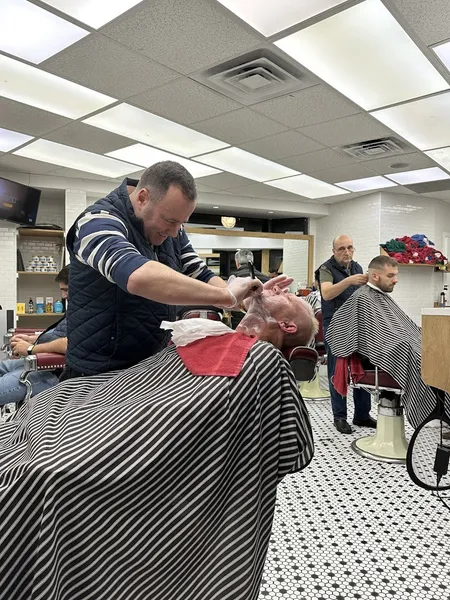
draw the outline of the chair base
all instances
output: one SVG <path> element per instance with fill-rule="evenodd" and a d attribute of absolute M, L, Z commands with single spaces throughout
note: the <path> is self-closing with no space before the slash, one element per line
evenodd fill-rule
<path fill-rule="evenodd" d="M 404 419 L 403 414 L 398 416 L 388 416 L 378 413 L 376 436 L 368 436 L 355 440 L 351 445 L 352 449 L 358 454 L 366 458 L 382 462 L 386 462 L 400 464 L 405 464 L 408 445 L 405 435 Z"/>
<path fill-rule="evenodd" d="M 318 370 L 316 375 L 311 381 L 307 382 L 301 382 L 299 389 L 301 394 L 304 399 L 326 399 L 330 398 L 329 390 L 324 389 L 320 387 Z"/>

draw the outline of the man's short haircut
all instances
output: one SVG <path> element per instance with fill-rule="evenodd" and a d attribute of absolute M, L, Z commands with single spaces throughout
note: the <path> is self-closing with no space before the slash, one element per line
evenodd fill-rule
<path fill-rule="evenodd" d="M 398 262 L 390 256 L 380 255 L 373 258 L 370 262 L 368 268 L 371 269 L 377 269 L 382 270 L 386 267 L 398 267 Z"/>
<path fill-rule="evenodd" d="M 56 284 L 57 283 L 61 283 L 67 285 L 68 285 L 69 279 L 69 265 L 65 265 L 60 271 L 57 275 L 55 279 Z"/>
<path fill-rule="evenodd" d="M 297 328 L 297 332 L 290 334 L 285 334 L 283 348 L 299 346 L 308 346 L 318 332 L 319 324 L 314 314 L 314 311 L 311 305 L 301 298 L 298 298 L 299 303 L 301 303 L 301 308 L 298 317 L 295 321 Z"/>
<path fill-rule="evenodd" d="M 158 202 L 166 195 L 170 186 L 173 185 L 179 188 L 185 197 L 194 202 L 197 197 L 197 192 L 195 182 L 192 176 L 187 169 L 177 162 L 171 161 L 161 161 L 146 169 L 142 175 L 137 186 L 137 191 L 145 187 L 149 191 L 153 202 Z"/>
<path fill-rule="evenodd" d="M 237 262 L 242 265 L 246 265 L 250 262 L 254 262 L 254 257 L 252 251 L 245 249 L 239 249 L 235 254 L 235 262 Z"/>

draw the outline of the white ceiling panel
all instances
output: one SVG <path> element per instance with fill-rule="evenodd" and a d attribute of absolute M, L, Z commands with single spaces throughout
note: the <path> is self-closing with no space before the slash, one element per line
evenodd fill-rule
<path fill-rule="evenodd" d="M 361 165 L 381 175 L 407 170 L 412 170 L 436 166 L 434 162 L 424 154 L 417 152 L 414 153 L 403 154 L 400 156 L 392 156 L 384 158 L 373 159 L 365 161 L 361 161 Z M 404 167 L 394 168 L 390 166 L 397 163 L 402 163 L 408 165 Z"/>
<path fill-rule="evenodd" d="M 392 3 L 401 14 L 409 26 L 413 28 L 423 41 L 428 45 L 443 41 L 449 38 L 450 26 L 450 13 L 448 0 L 432 0 L 431 2 L 426 0 L 391 0 Z"/>
<path fill-rule="evenodd" d="M 217 4 L 206 0 L 192 0 L 184 2 L 177 0 L 154 0 L 143 4 L 135 10 L 103 28 L 102 33 L 164 65 L 185 74 L 201 69 L 242 53 L 255 46 L 264 39 L 261 35 L 251 32 L 249 28 L 243 24 L 238 23 Z"/>
<path fill-rule="evenodd" d="M 42 136 L 46 139 L 77 148 L 100 154 L 104 154 L 135 143 L 132 139 L 121 136 L 111 132 L 96 128 L 81 122 L 75 122 Z"/>
<path fill-rule="evenodd" d="M 373 112 L 373 116 L 402 136 L 421 150 L 433 149 L 450 145 L 450 91 L 435 96 L 424 98 L 389 108 Z"/>
<path fill-rule="evenodd" d="M 142 0 L 119 0 L 121 2 L 108 0 L 41 0 L 51 6 L 82 22 L 87 24 L 93 28 L 98 28 L 114 19 L 140 2 Z"/>
<path fill-rule="evenodd" d="M 47 163 L 9 154 L 5 154 L 0 157 L 0 170 L 34 174 L 45 174 L 50 172 L 55 167 Z"/>
<path fill-rule="evenodd" d="M 136 105 L 153 113 L 186 125 L 220 115 L 241 108 L 241 104 L 220 94 L 193 80 L 183 77 L 171 82 L 128 99 L 129 103 Z"/>
<path fill-rule="evenodd" d="M 286 131 L 281 133 L 242 144 L 239 145 L 240 148 L 271 160 L 275 160 L 279 161 L 283 158 L 299 154 L 312 152 L 324 147 L 320 144 L 296 131 Z"/>
<path fill-rule="evenodd" d="M 449 87 L 447 83 L 380 0 L 366 0 L 280 40 L 274 43 L 298 62 L 366 110 L 371 110 L 441 91 Z"/>
<path fill-rule="evenodd" d="M 331 169 L 315 171 L 314 173 L 314 177 L 328 183 L 334 183 L 362 178 L 372 177 L 376 175 L 374 172 L 364 167 L 359 163 L 357 164 L 352 164 Z"/>
<path fill-rule="evenodd" d="M 42 135 L 48 132 L 61 127 L 71 122 L 70 119 L 20 103 L 15 101 L 0 97 L 0 123 L 2 127 L 34 136 Z"/>
<path fill-rule="evenodd" d="M 120 99 L 137 94 L 156 86 L 161 85 L 179 77 L 178 73 L 145 57 L 98 33 L 94 33 L 56 56 L 44 62 L 42 66 L 49 71 L 57 75 L 70 79 L 88 87 Z"/>
<path fill-rule="evenodd" d="M 311 173 L 315 171 L 335 168 L 343 165 L 347 165 L 353 162 L 350 158 L 332 149 L 327 148 L 314 152 L 293 156 L 292 157 L 280 160 L 281 163 L 303 173 Z"/>
<path fill-rule="evenodd" d="M 369 115 L 361 113 L 359 114 L 334 120 L 326 123 L 322 123 L 301 128 L 300 132 L 328 146 L 332 147 L 370 140 L 392 135 L 392 131 L 378 122 Z"/>
<path fill-rule="evenodd" d="M 252 185 L 255 181 L 232 173 L 225 172 L 196 179 L 196 183 L 208 186 L 212 190 L 226 190 L 247 185 Z"/>
<path fill-rule="evenodd" d="M 238 145 L 250 141 L 285 131 L 286 127 L 260 114 L 256 113 L 249 108 L 243 108 L 232 112 L 190 125 L 191 127 L 203 133 L 224 141 L 230 144 Z"/>
<path fill-rule="evenodd" d="M 233 189 L 233 193 L 238 196 L 240 195 L 248 197 L 268 199 L 278 200 L 285 200 L 297 202 L 305 201 L 306 202 L 313 202 L 309 199 L 300 197 L 301 196 L 289 192 L 260 183 L 254 183 L 253 185 L 245 186 Z M 274 204 L 273 209 L 276 210 L 276 204 Z"/>
<path fill-rule="evenodd" d="M 74 169 L 63 167 L 56 168 L 52 166 L 53 170 L 47 174 L 54 176 L 68 178 L 84 179 L 106 181 L 112 181 L 111 189 L 118 187 L 117 181 L 114 180 L 109 177 L 102 176 L 100 175 Z M 96 201 L 99 198 L 95 198 Z"/>
<path fill-rule="evenodd" d="M 280 122 L 289 127 L 298 128 L 339 118 L 359 113 L 360 109 L 337 92 L 323 84 L 309 87 L 291 94 L 269 100 L 253 105 L 252 109 Z"/>

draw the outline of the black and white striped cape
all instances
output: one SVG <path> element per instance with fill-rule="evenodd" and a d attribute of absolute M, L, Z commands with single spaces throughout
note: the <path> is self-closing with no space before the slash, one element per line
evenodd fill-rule
<path fill-rule="evenodd" d="M 391 375 L 404 391 L 403 401 L 408 419 L 414 427 L 420 425 L 430 414 L 436 405 L 436 398 L 431 388 L 424 383 L 421 377 L 421 329 L 409 318 L 389 295 L 366 285 L 356 291 L 336 312 L 327 330 L 326 339 L 334 355 L 338 357 L 346 357 L 356 352 L 368 358 L 371 363 L 379 367 Z M 450 405 L 447 397 L 446 411 L 450 416 Z"/>
<path fill-rule="evenodd" d="M 308 414 L 289 366 L 281 353 L 268 343 L 258 341 L 250 351 L 238 378 L 191 376 L 172 347 L 124 371 L 66 381 L 34 397 L 13 421 L 0 428 L 0 600 L 253 600 L 257 598 L 272 525 L 277 485 L 284 475 L 303 469 L 313 457 L 313 442 Z"/>

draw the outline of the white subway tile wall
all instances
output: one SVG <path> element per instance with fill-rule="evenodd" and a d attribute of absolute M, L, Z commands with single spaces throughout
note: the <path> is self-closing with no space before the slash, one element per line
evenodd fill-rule
<path fill-rule="evenodd" d="M 64 229 L 65 219 L 65 206 L 64 197 L 58 198 L 50 198 L 45 196 L 45 191 L 42 192 L 36 223 L 39 224 L 51 224 L 56 225 Z"/>
<path fill-rule="evenodd" d="M 283 273 L 294 278 L 294 281 L 290 288 L 292 292 L 296 291 L 298 287 L 302 287 L 308 283 L 308 240 L 283 240 Z"/>
<path fill-rule="evenodd" d="M 13 224 L 0 222 L 0 279 L 1 283 L 0 290 L 0 304 L 4 310 L 9 309 L 16 310 L 16 295 L 17 247 L 17 236 L 16 232 L 17 226 Z"/>

